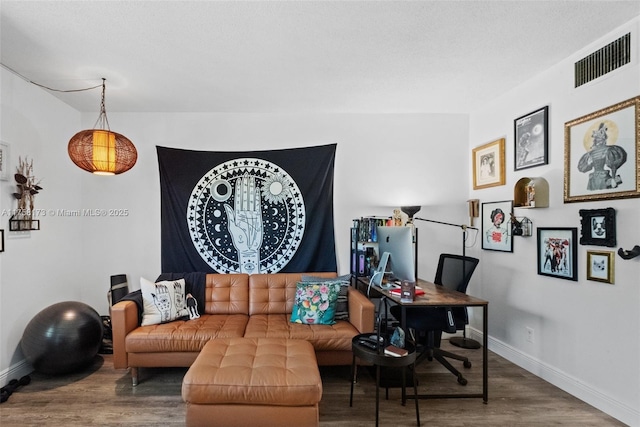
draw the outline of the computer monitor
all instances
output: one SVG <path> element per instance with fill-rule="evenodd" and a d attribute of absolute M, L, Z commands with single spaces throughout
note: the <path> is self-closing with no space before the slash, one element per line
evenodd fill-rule
<path fill-rule="evenodd" d="M 377 227 L 377 239 L 379 252 L 381 259 L 386 258 L 384 254 L 388 254 L 388 260 L 386 264 L 386 269 L 395 279 L 402 280 L 416 281 L 415 256 L 413 240 L 412 227 L 390 226 Z"/>

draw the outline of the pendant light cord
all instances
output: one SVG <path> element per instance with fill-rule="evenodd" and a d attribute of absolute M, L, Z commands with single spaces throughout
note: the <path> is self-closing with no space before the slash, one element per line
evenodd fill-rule
<path fill-rule="evenodd" d="M 100 87 L 104 87 L 104 83 L 105 79 L 103 77 L 103 84 L 85 88 L 64 90 L 52 88 L 38 83 L 31 80 L 4 64 L 0 64 L 4 68 L 26 81 L 32 84 L 50 91 L 66 93 L 86 91 L 95 89 Z M 103 88 L 103 94 L 104 90 Z M 104 94 L 103 98 L 104 100 Z"/>

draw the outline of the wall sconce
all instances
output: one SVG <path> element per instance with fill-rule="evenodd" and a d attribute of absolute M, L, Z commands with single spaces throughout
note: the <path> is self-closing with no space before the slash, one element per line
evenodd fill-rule
<path fill-rule="evenodd" d="M 99 116 L 93 129 L 80 131 L 71 138 L 68 145 L 68 153 L 71 159 L 78 167 L 89 172 L 100 175 L 113 175 L 125 172 L 132 168 L 137 160 L 137 150 L 131 141 L 124 136 L 110 130 L 105 107 L 105 80 L 103 77 L 101 103 Z"/>

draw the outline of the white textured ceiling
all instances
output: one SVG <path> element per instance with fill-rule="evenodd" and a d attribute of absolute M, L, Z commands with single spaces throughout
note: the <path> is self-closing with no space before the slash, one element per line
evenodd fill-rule
<path fill-rule="evenodd" d="M 74 89 L 101 84 L 101 77 L 107 78 L 106 112 L 467 112 L 534 76 L 640 14 L 640 1 L 195 1 L 21 1 L 1 0 L 1 63 L 29 79 L 57 89 Z M 79 111 L 99 111 L 99 90 L 76 93 L 53 93 Z"/>

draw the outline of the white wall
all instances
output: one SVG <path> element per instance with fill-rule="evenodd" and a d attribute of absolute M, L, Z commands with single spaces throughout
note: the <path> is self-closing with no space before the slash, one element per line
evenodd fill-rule
<path fill-rule="evenodd" d="M 130 287 L 136 288 L 140 276 L 155 278 L 160 270 L 160 200 L 156 145 L 200 150 L 223 151 L 240 151 L 270 148 L 275 149 L 337 143 L 335 168 L 334 209 L 339 268 L 342 273 L 349 272 L 349 229 L 353 219 L 365 215 L 391 215 L 393 208 L 405 204 L 427 204 L 442 200 L 459 200 L 465 194 L 468 177 L 464 172 L 449 178 L 447 171 L 451 166 L 465 163 L 467 139 L 467 115 L 389 115 L 329 114 L 324 115 L 292 114 L 149 114 L 109 114 L 113 129 L 128 136 L 139 148 L 139 160 L 135 168 L 125 174 L 106 180 L 102 177 L 83 176 L 83 200 L 87 207 L 129 209 L 130 215 L 125 218 L 84 218 L 86 230 L 91 230 L 92 238 L 101 242 L 100 251 L 105 257 L 87 256 L 87 274 L 97 280 L 119 271 L 129 274 Z M 447 185 L 438 185 L 447 176 Z"/>
<path fill-rule="evenodd" d="M 640 259 L 626 261 L 615 255 L 615 285 L 586 280 L 586 251 L 628 249 L 640 243 L 640 199 L 617 200 L 563 204 L 564 140 L 564 123 L 640 94 L 640 68 L 638 64 L 638 18 L 506 95 L 497 98 L 470 116 L 470 148 L 501 137 L 506 137 L 507 185 L 471 192 L 471 196 L 487 202 L 513 199 L 513 186 L 521 177 L 542 176 L 550 183 L 550 207 L 545 209 L 516 209 L 516 215 L 530 217 L 535 227 L 580 227 L 579 209 L 615 208 L 617 213 L 617 248 L 578 245 L 578 282 L 537 275 L 536 265 L 536 237 L 515 237 L 513 253 L 482 251 L 480 267 L 481 283 L 477 288 L 477 295 L 490 301 L 489 332 L 491 339 L 491 349 L 610 414 L 631 425 L 640 425 L 640 311 L 638 307 L 640 300 Z M 513 120 L 544 105 L 549 105 L 549 164 L 516 172 L 513 168 Z M 633 63 L 602 78 L 577 89 L 572 88 L 573 62 L 630 31 L 634 40 Z M 534 328 L 534 343 L 526 342 L 526 327 Z"/>
<path fill-rule="evenodd" d="M 69 138 L 80 129 L 80 114 L 41 89 L 27 83 L 1 68 L 1 104 L 0 139 L 10 145 L 10 167 L 11 175 L 8 181 L 0 181 L 0 228 L 5 229 L 5 252 L 0 253 L 0 371 L 4 383 L 5 377 L 15 378 L 23 368 L 23 355 L 18 349 L 23 330 L 31 318 L 42 309 L 54 303 L 67 300 L 81 300 L 86 288 L 94 285 L 85 281 L 81 255 L 85 242 L 78 219 L 46 216 L 46 210 L 60 206 L 74 209 L 80 205 L 81 185 L 73 165 L 66 153 L 66 148 Z M 35 210 L 44 209 L 43 215 L 39 216 L 42 230 L 27 232 L 9 232 L 10 211 L 17 208 L 17 203 L 11 195 L 16 189 L 13 176 L 19 157 L 33 159 L 34 175 L 42 180 L 43 191 L 35 197 Z"/>

